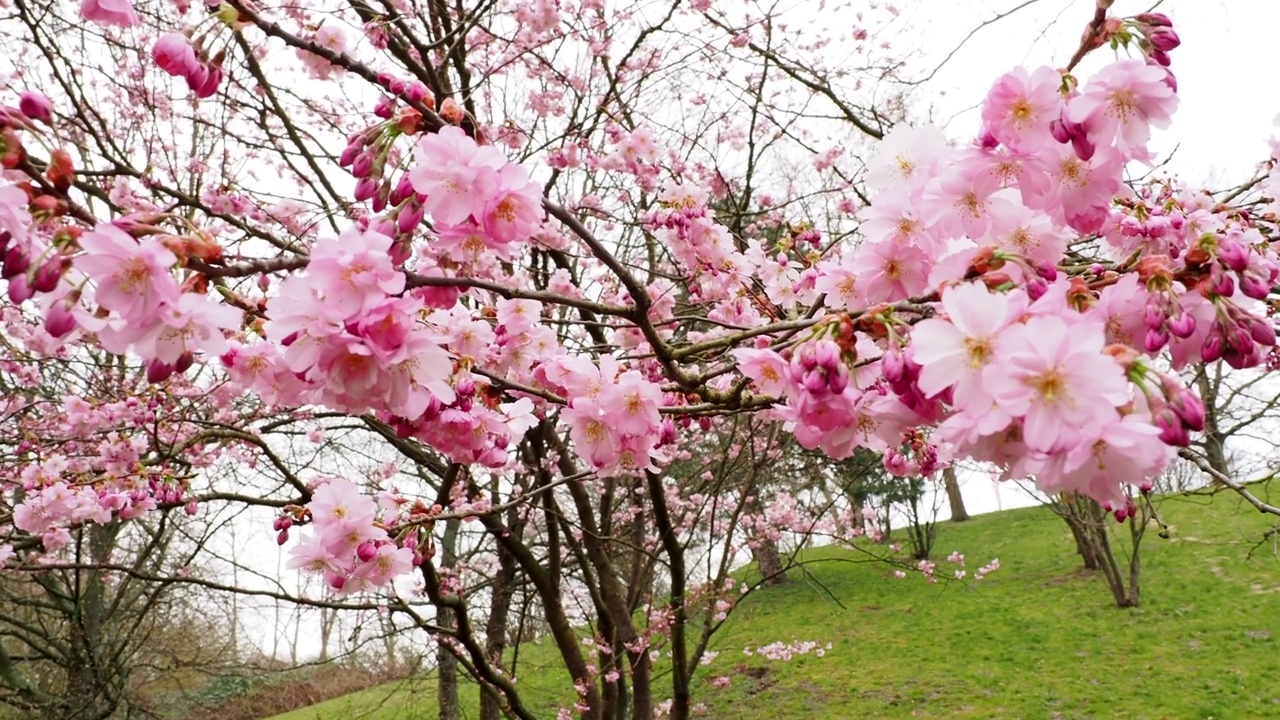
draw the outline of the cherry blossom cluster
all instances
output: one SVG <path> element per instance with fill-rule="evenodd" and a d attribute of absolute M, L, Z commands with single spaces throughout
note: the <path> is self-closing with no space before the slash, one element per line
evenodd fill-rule
<path fill-rule="evenodd" d="M 298 519 L 308 522 L 313 533 L 304 535 L 302 542 L 291 549 L 290 567 L 322 575 L 327 585 L 335 591 L 346 593 L 387 586 L 395 577 L 405 574 L 422 561 L 421 554 L 415 554 L 419 535 L 414 532 L 407 533 L 397 542 L 378 518 L 379 509 L 389 513 L 398 513 L 400 502 L 388 493 L 377 503 L 349 480 L 334 478 L 323 482 L 316 487 L 305 509 L 294 509 Z M 285 515 L 276 520 L 275 527 L 279 531 L 281 544 L 287 540 L 289 530 L 295 524 L 295 515 Z"/>
<path fill-rule="evenodd" d="M 1172 77 L 1162 64 L 1134 59 L 1109 64 L 1079 91 L 1074 78 L 1047 68 L 1013 71 L 996 82 L 983 107 L 983 132 L 976 145 L 955 150 L 931 129 L 904 129 L 887 138 L 867 179 L 879 190 L 865 216 L 866 243 L 844 257 L 821 261 L 816 286 L 825 292 L 827 307 L 859 312 L 859 319 L 821 321 L 805 342 L 779 352 L 767 347 L 733 351 L 756 391 L 785 401 L 778 413 L 806 447 L 819 447 L 840 458 L 860 445 L 884 451 L 888 469 L 927 472 L 952 455 L 994 462 L 1009 477 L 1033 477 L 1044 492 L 1079 489 L 1115 509 L 1125 507 L 1125 485 L 1147 487 L 1190 433 L 1203 429 L 1203 408 L 1194 394 L 1157 368 L 1156 355 L 1167 349 L 1175 370 L 1192 358 L 1249 367 L 1261 364 L 1275 346 L 1274 324 L 1249 303 L 1265 299 L 1280 273 L 1274 253 L 1247 217 L 1217 211 L 1195 196 L 1166 190 L 1125 196 L 1121 173 L 1128 160 L 1146 160 L 1150 127 L 1165 127 L 1176 102 Z M 1063 277 L 1058 271 L 1070 232 L 1100 235 L 1104 259 L 1083 276 Z M 851 368 L 880 367 L 861 382 Z"/>
<path fill-rule="evenodd" d="M 58 407 L 42 407 L 15 397 L 5 402 L 6 419 L 23 438 L 1 465 L 13 481 L 12 515 L 14 528 L 40 540 L 39 557 L 53 561 L 72 539 L 71 530 L 80 525 L 133 519 L 162 506 L 183 506 L 186 514 L 194 514 L 198 508 L 187 477 L 175 474 L 168 459 L 157 452 L 156 440 L 162 446 L 187 443 L 198 430 L 182 419 L 183 413 L 177 400 L 154 395 L 94 404 L 76 395 L 65 395 Z M 214 457 L 199 446 L 193 446 L 183 460 L 190 467 L 206 467 Z M 19 371 L 27 363 L 8 360 L 4 372 Z M 158 434 L 154 439 L 134 431 L 138 426 L 154 428 Z"/>

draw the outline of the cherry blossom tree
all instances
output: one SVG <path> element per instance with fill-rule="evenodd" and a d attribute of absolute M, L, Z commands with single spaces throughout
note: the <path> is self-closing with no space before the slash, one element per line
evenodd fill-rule
<path fill-rule="evenodd" d="M 857 21 L 851 38 L 748 2 L 454 2 L 403 0 L 7 2 L 1 43 L 15 66 L 0 113 L 0 214 L 7 344 L 37 358 L 97 358 L 140 383 L 134 403 L 84 387 L 41 407 L 39 432 L 15 440 L 7 568 L 24 573 L 66 561 L 70 532 L 175 508 L 253 507 L 270 513 L 291 569 L 323 580 L 325 595 L 257 591 L 326 608 L 382 608 L 432 635 L 485 690 L 484 717 L 538 717 L 503 641 L 514 607 L 534 607 L 573 687 L 556 712 L 584 718 L 689 718 L 714 634 L 753 584 L 731 571 L 762 537 L 806 526 L 853 533 L 849 515 L 778 512 L 731 473 L 773 431 L 837 460 L 872 451 L 895 477 L 932 477 L 962 458 L 990 464 L 1003 478 L 1031 478 L 1043 493 L 1080 492 L 1120 518 L 1206 422 L 1203 401 L 1177 373 L 1192 362 L 1275 369 L 1275 176 L 1217 195 L 1164 178 L 1130 182 L 1127 169 L 1151 164 L 1150 131 L 1170 126 L 1178 104 L 1173 21 L 1161 14 L 1115 15 L 1099 0 L 1076 52 L 1059 68 L 1015 68 L 992 82 L 978 125 L 956 139 L 912 119 L 897 56 L 870 38 L 897 12 L 890 6 L 840 7 Z M 321 463 L 306 442 L 343 432 L 346 451 Z M 705 459 L 708 436 L 757 429 Z M 467 560 L 437 551 L 450 527 Z M 215 481 L 214 467 L 241 469 L 233 482 Z M 137 430 L 103 440 L 102 428 L 123 424 Z M 190 578 L 214 590 L 237 590 L 215 579 Z"/>

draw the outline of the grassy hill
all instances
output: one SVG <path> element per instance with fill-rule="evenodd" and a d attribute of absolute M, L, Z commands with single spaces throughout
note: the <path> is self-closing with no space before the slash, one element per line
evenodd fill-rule
<path fill-rule="evenodd" d="M 1158 506 L 1172 533 L 1168 541 L 1149 533 L 1143 547 L 1142 608 L 1117 610 L 1100 578 L 1081 573 L 1067 526 L 1045 509 L 1035 508 L 979 516 L 966 523 L 942 526 L 936 550 L 940 578 L 956 568 L 941 560 L 954 550 L 966 554 L 970 571 L 997 556 L 1002 568 L 982 581 L 927 583 L 916 572 L 898 580 L 891 566 L 853 550 L 822 549 L 805 555 L 812 562 L 787 585 L 763 591 L 745 600 L 713 645 L 721 654 L 700 673 L 696 699 L 707 704 L 705 717 L 723 720 L 814 718 L 1010 718 L 1065 720 L 1100 718 L 1235 720 L 1280 717 L 1280 555 L 1270 541 L 1259 545 L 1264 532 L 1276 524 L 1227 493 L 1212 497 L 1163 497 Z M 432 677 L 381 686 L 272 718 L 276 720 L 435 720 Z M 565 700 L 566 679 L 548 646 L 524 648 L 519 683 L 549 719 Z M 744 655 L 743 647 L 806 640 L 832 644 L 822 658 L 810 653 L 782 663 Z M 733 678 L 729 688 L 715 690 L 709 682 L 720 675 Z M 470 686 L 463 706 L 474 714 L 476 689 Z"/>

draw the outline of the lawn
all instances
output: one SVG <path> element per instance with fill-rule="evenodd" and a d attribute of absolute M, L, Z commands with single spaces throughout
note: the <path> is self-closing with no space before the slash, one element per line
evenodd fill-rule
<path fill-rule="evenodd" d="M 1102 718 L 1234 720 L 1280 717 L 1280 557 L 1271 543 L 1258 544 L 1273 522 L 1226 492 L 1215 497 L 1171 496 L 1159 500 L 1160 515 L 1172 530 L 1167 541 L 1149 532 L 1143 548 L 1142 608 L 1117 610 L 1100 578 L 1081 573 L 1067 526 L 1042 507 L 994 513 L 942 527 L 935 554 L 940 578 L 958 568 L 944 560 L 952 550 L 966 554 L 968 572 L 998 556 L 1001 569 L 980 581 L 926 581 L 917 572 L 898 580 L 891 566 L 857 550 L 826 548 L 805 554 L 806 565 L 786 585 L 761 591 L 745 600 L 713 643 L 720 656 L 700 671 L 695 698 L 707 706 L 703 717 L 725 720 L 812 718 L 1037 718 L 1071 720 Z M 277 720 L 435 720 L 432 677 L 377 687 L 273 718 Z M 525 648 L 520 682 L 543 717 L 553 718 L 568 685 L 549 645 Z M 821 658 L 812 653 L 783 662 L 745 655 L 742 649 L 776 642 L 813 641 L 832 644 Z M 463 708 L 474 714 L 476 688 L 469 686 Z M 730 676 L 728 688 L 712 688 L 712 678 Z"/>

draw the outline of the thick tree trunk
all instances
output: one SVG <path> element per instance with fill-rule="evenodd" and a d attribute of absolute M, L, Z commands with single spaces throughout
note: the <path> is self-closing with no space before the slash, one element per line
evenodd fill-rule
<path fill-rule="evenodd" d="M 777 542 L 771 538 L 762 538 L 752 545 L 753 557 L 757 564 L 764 585 L 778 585 L 787 580 Z"/>
<path fill-rule="evenodd" d="M 785 582 L 786 578 L 781 556 L 776 539 L 765 536 L 751 537 L 750 549 L 759 571 L 764 585 L 776 585 Z M 753 486 L 748 489 L 753 499 L 745 509 L 748 513 L 757 514 L 763 513 L 763 508 L 758 496 L 758 489 Z"/>
<path fill-rule="evenodd" d="M 963 498 L 954 467 L 949 466 L 942 472 L 944 486 L 948 500 L 950 512 L 950 521 L 955 522 L 962 522 L 970 518 L 964 504 Z"/>

